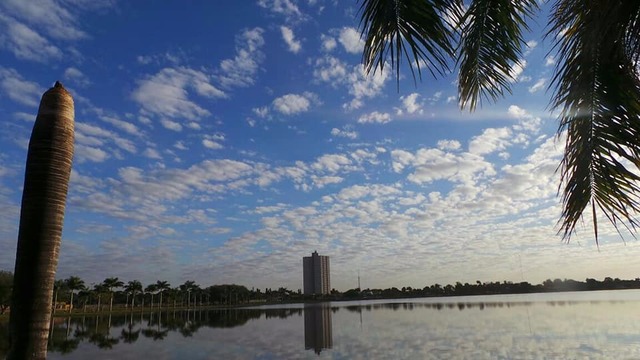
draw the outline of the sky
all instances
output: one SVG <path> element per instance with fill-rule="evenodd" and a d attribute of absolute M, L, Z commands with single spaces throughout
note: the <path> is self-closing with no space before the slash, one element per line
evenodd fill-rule
<path fill-rule="evenodd" d="M 455 70 L 437 79 L 427 76 L 415 84 L 406 66 L 398 79 L 390 66 L 370 75 L 363 72 L 357 1 L 304 0 L 182 1 L 52 0 L 4 0 L 0 2 L 0 242 L 0 269 L 13 270 L 28 141 L 42 93 L 60 79 L 75 100 L 75 151 L 57 277 L 80 276 L 88 285 L 112 276 L 147 283 L 164 280 L 175 286 L 192 279 L 202 286 L 232 283 L 258 288 L 302 289 L 302 258 L 316 251 L 331 258 L 331 286 L 342 291 L 357 287 L 358 271 L 364 289 L 483 281 L 529 281 L 537 284 L 549 278 L 637 278 L 640 267 L 640 245 L 629 235 L 622 239 L 610 228 L 603 228 L 599 251 L 587 216 L 567 245 L 557 233 L 560 210 L 558 165 L 564 148 L 556 116 L 550 108 L 548 86 L 556 64 L 550 38 L 544 38 L 545 8 L 524 35 L 527 45 L 519 62 L 513 65 L 512 94 L 494 103 L 485 101 L 474 113 L 458 108 Z"/>

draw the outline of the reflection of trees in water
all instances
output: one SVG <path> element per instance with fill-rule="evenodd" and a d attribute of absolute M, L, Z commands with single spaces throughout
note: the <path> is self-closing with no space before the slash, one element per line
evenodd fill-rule
<path fill-rule="evenodd" d="M 65 318 L 55 318 L 50 339 L 49 351 L 65 354 L 73 351 L 84 341 L 104 349 L 112 348 L 120 343 L 132 344 L 139 340 L 141 336 L 158 341 L 165 339 L 170 332 L 178 333 L 185 337 L 191 337 L 201 328 L 232 328 L 245 325 L 249 322 L 260 319 L 283 319 L 293 316 L 302 317 L 305 310 L 301 308 L 257 309 L 235 309 L 181 310 L 114 316 L 88 316 Z M 438 302 L 422 303 L 400 302 L 340 306 L 335 303 L 324 307 L 324 311 L 335 313 L 345 310 L 349 312 L 360 313 L 383 309 L 398 311 L 412 311 L 418 309 L 428 309 L 443 311 L 474 309 L 481 310 L 495 308 L 504 308 L 530 306 L 535 304 L 551 306 L 571 306 L 585 302 L 570 301 L 524 302 Z M 8 325 L 0 323 L 0 359 L 8 352 Z M 603 301 L 593 301 L 589 303 L 598 303 Z"/>
<path fill-rule="evenodd" d="M 50 341 L 50 351 L 66 354 L 76 349 L 80 343 L 85 342 L 93 344 L 102 349 L 110 349 L 121 342 L 131 344 L 139 340 L 140 336 L 158 341 L 165 339 L 170 332 L 180 333 L 183 337 L 192 337 L 201 327 L 216 328 L 231 328 L 245 325 L 248 321 L 257 320 L 264 316 L 265 319 L 276 318 L 284 319 L 294 315 L 302 316 L 303 309 L 220 309 L 198 310 L 191 309 L 138 314 L 128 314 L 120 316 L 102 316 L 62 318 L 55 318 Z M 8 349 L 8 333 L 4 328 L 4 335 L 0 329 L 0 355 L 3 350 L 2 345 L 6 343 L 5 353 Z M 112 336 L 111 331 L 112 327 L 116 329 L 117 337 Z"/>
<path fill-rule="evenodd" d="M 133 331 L 133 324 L 130 324 L 126 326 L 126 330 L 124 327 L 121 331 L 120 339 L 122 339 L 124 343 L 126 343 L 130 344 L 134 343 L 138 340 L 141 330 L 142 329 L 139 329 L 135 331 Z"/>
<path fill-rule="evenodd" d="M 384 309 L 388 309 L 396 311 L 401 310 L 406 310 L 410 311 L 416 309 L 430 309 L 441 310 L 446 309 L 448 310 L 457 309 L 461 311 L 467 309 L 476 309 L 483 310 L 486 308 L 506 308 L 528 306 L 536 304 L 551 306 L 569 306 L 584 303 L 579 301 L 547 301 L 543 302 L 521 301 L 519 302 L 444 302 L 422 303 L 401 303 L 403 302 L 359 305 L 353 305 L 344 307 L 347 311 L 354 312 L 359 312 L 363 310 L 370 311 Z M 589 303 L 601 303 L 601 301 L 592 301 Z M 610 303 L 615 303 L 615 301 L 606 301 Z"/>

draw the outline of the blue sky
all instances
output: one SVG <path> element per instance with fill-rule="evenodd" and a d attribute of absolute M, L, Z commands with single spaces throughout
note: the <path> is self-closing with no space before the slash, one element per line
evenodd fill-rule
<path fill-rule="evenodd" d="M 26 149 L 41 94 L 59 79 L 74 95 L 76 114 L 75 155 L 58 272 L 60 278 L 78 274 L 89 284 L 111 276 L 148 283 L 167 279 L 173 286 L 191 279 L 203 285 L 237 283 L 253 287 L 302 288 L 302 257 L 315 250 L 331 257 L 332 286 L 342 291 L 356 286 L 359 269 L 363 287 L 422 286 L 440 283 L 510 280 L 540 282 L 548 278 L 635 277 L 640 264 L 640 249 L 634 239 L 625 243 L 610 229 L 605 229 L 601 249 L 597 250 L 589 226 L 581 227 L 567 246 L 556 233 L 559 210 L 557 166 L 562 152 L 562 141 L 556 141 L 557 120 L 548 108 L 547 86 L 555 65 L 550 40 L 543 38 L 544 14 L 524 37 L 529 46 L 513 69 L 513 95 L 470 113 L 458 109 L 454 73 L 436 80 L 426 76 L 416 87 L 407 69 L 401 71 L 400 91 L 390 67 L 368 76 L 362 71 L 357 2 L 273 0 L 226 2 L 126 2 L 106 0 L 7 0 L 0 2 L 0 106 L 4 124 L 0 130 L 0 269 L 13 270 Z"/>

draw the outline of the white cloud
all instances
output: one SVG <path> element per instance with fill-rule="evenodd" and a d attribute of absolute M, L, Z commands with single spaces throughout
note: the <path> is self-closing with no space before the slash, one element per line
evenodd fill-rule
<path fill-rule="evenodd" d="M 221 61 L 220 66 L 221 75 L 219 76 L 219 80 L 222 85 L 228 88 L 235 87 L 245 87 L 251 85 L 255 82 L 254 78 L 258 70 L 260 62 L 262 61 L 263 55 L 261 48 L 264 46 L 263 29 L 258 27 L 245 30 L 236 37 L 236 54 L 234 58 Z"/>
<path fill-rule="evenodd" d="M 438 148 L 442 150 L 457 150 L 461 148 L 461 144 L 459 141 L 455 140 L 439 140 L 437 143 Z"/>
<path fill-rule="evenodd" d="M 354 99 L 349 103 L 342 105 L 349 110 L 359 109 L 363 104 L 362 98 L 372 98 L 378 96 L 381 92 L 389 76 L 389 66 L 385 67 L 383 71 L 376 71 L 375 73 L 367 75 L 363 67 L 361 66 L 355 66 L 353 72 L 347 76 L 347 80 L 350 86 L 349 93 L 354 96 Z"/>
<path fill-rule="evenodd" d="M 312 168 L 319 171 L 329 171 L 327 172 L 335 173 L 348 166 L 351 165 L 351 160 L 344 155 L 338 154 L 329 154 L 319 157 L 311 166 Z"/>
<path fill-rule="evenodd" d="M 346 63 L 335 57 L 329 56 L 318 58 L 315 62 L 315 66 L 313 74 L 315 79 L 321 81 L 329 83 L 334 87 L 344 82 L 348 71 Z"/>
<path fill-rule="evenodd" d="M 488 154 L 497 151 L 503 150 L 510 145 L 510 140 L 513 135 L 510 129 L 505 127 L 501 128 L 488 128 L 484 130 L 482 134 L 472 138 L 469 145 L 469 151 L 471 154 L 482 155 Z"/>
<path fill-rule="evenodd" d="M 101 149 L 81 144 L 76 144 L 74 151 L 74 158 L 75 156 L 80 164 L 87 161 L 94 162 L 102 162 L 109 158 L 109 156 L 106 152 Z"/>
<path fill-rule="evenodd" d="M 344 178 L 337 176 L 312 176 L 312 181 L 315 187 L 320 189 L 330 184 L 336 184 L 340 183 L 345 180 L 344 179 Z"/>
<path fill-rule="evenodd" d="M 100 119 L 130 134 L 135 135 L 141 135 L 141 132 L 135 124 L 125 121 L 119 119 L 114 117 L 108 116 L 101 116 Z"/>
<path fill-rule="evenodd" d="M 178 141 L 173 145 L 176 149 L 183 150 L 188 150 L 188 148 L 184 143 L 183 141 Z"/>
<path fill-rule="evenodd" d="M 364 114 L 359 117 L 358 122 L 359 123 L 380 123 L 382 124 L 387 123 L 391 121 L 391 117 L 389 113 L 381 113 L 377 111 L 375 111 L 368 114 Z"/>
<path fill-rule="evenodd" d="M 409 167 L 413 168 L 413 173 L 409 174 L 407 178 L 410 181 L 419 184 L 429 183 L 438 180 L 446 180 L 455 183 L 473 184 L 477 179 L 492 176 L 496 174 L 492 164 L 483 159 L 481 156 L 469 153 L 452 154 L 438 149 L 423 148 L 413 153 L 402 150 L 393 150 L 391 153 L 393 170 L 399 173 L 402 172 L 404 168 Z"/>
<path fill-rule="evenodd" d="M 205 135 L 205 137 L 202 141 L 203 146 L 209 149 L 210 149 L 216 150 L 221 149 L 225 147 L 219 142 L 225 141 L 225 137 L 222 135 L 218 134 L 214 135 Z"/>
<path fill-rule="evenodd" d="M 337 43 L 334 37 L 329 36 L 322 34 L 321 35 L 322 50 L 328 52 L 332 51 L 336 48 L 337 44 Z"/>
<path fill-rule="evenodd" d="M 289 51 L 293 53 L 298 53 L 301 49 L 301 43 L 295 39 L 295 36 L 291 28 L 285 26 L 281 26 L 280 28 L 283 39 L 288 46 Z"/>
<path fill-rule="evenodd" d="M 401 96 L 400 99 L 402 102 L 403 108 L 407 113 L 411 114 L 415 113 L 422 114 L 423 112 L 422 108 L 422 104 L 417 101 L 417 100 L 420 95 L 417 93 L 413 93 L 406 96 Z M 399 109 L 399 115 L 401 115 L 403 111 Z"/>
<path fill-rule="evenodd" d="M 142 155 L 148 158 L 153 159 L 162 159 L 162 158 L 159 153 L 156 149 L 151 148 L 147 147 L 143 152 Z"/>
<path fill-rule="evenodd" d="M 207 98 L 221 98 L 227 95 L 211 85 L 209 76 L 203 72 L 183 67 L 165 68 L 154 75 L 138 81 L 138 88 L 132 93 L 132 97 L 140 106 L 144 110 L 158 116 L 179 119 L 197 120 L 210 114 L 210 112 L 190 99 L 188 90 Z"/>
<path fill-rule="evenodd" d="M 51 59 L 58 59 L 62 57 L 62 51 L 37 32 L 24 24 L 4 15 L 0 14 L 0 46 L 5 47 L 14 54 L 16 58 L 41 62 L 45 62 Z"/>
<path fill-rule="evenodd" d="M 335 87 L 342 86 L 346 87 L 353 98 L 350 102 L 343 104 L 344 108 L 350 110 L 358 109 L 364 105 L 363 99 L 368 98 L 374 98 L 380 94 L 389 77 L 389 66 L 385 67 L 383 71 L 378 71 L 367 75 L 362 65 L 357 65 L 349 69 L 345 63 L 337 58 L 330 56 L 326 56 L 315 60 L 314 64 L 315 68 L 313 73 L 316 80 L 328 83 Z"/>
<path fill-rule="evenodd" d="M 546 78 L 541 78 L 532 86 L 528 88 L 528 90 L 530 93 L 534 93 L 539 91 L 543 89 L 545 86 L 546 82 Z"/>
<path fill-rule="evenodd" d="M 525 110 L 516 105 L 511 105 L 508 109 L 508 115 L 511 117 L 519 120 L 518 124 L 513 126 L 513 129 L 521 132 L 521 135 L 528 134 L 535 134 L 539 131 L 542 119 L 529 113 Z M 517 139 L 520 135 L 514 137 Z"/>
<path fill-rule="evenodd" d="M 354 54 L 358 54 L 362 53 L 364 46 L 364 41 L 360 37 L 360 33 L 355 28 L 349 27 L 345 27 L 340 30 L 338 40 L 347 52 Z"/>
<path fill-rule="evenodd" d="M 527 112 L 523 109 L 516 105 L 510 105 L 508 109 L 508 114 L 513 117 L 518 118 L 522 118 L 526 116 L 527 114 Z"/>
<path fill-rule="evenodd" d="M 294 1 L 290 0 L 258 0 L 258 5 L 263 8 L 267 9 L 276 14 L 282 15 L 289 19 L 299 19 L 303 18 L 303 15 Z"/>
<path fill-rule="evenodd" d="M 347 129 L 344 129 L 332 128 L 331 133 L 332 136 L 349 138 L 350 139 L 355 139 L 358 137 L 358 133 L 356 131 L 352 131 Z"/>
<path fill-rule="evenodd" d="M 556 61 L 554 56 L 552 55 L 550 55 L 545 58 L 545 66 L 547 67 L 555 65 Z"/>
<path fill-rule="evenodd" d="M 266 118 L 269 114 L 269 109 L 267 106 L 263 106 L 265 107 L 254 108 L 253 107 L 252 112 L 257 116 L 261 118 Z"/>
<path fill-rule="evenodd" d="M 163 127 L 170 130 L 178 132 L 182 131 L 183 128 L 181 124 L 177 122 L 164 118 L 163 117 L 160 121 Z"/>
<path fill-rule="evenodd" d="M 534 40 L 529 40 L 531 41 L 526 42 L 526 49 L 523 55 L 526 56 L 528 55 L 537 47 L 538 43 L 538 42 Z"/>
<path fill-rule="evenodd" d="M 303 95 L 293 94 L 287 94 L 277 98 L 273 100 L 272 104 L 275 110 L 285 115 L 294 115 L 300 113 L 306 112 L 310 109 L 311 101 L 314 97 L 314 95 L 310 93 L 304 93 Z"/>
<path fill-rule="evenodd" d="M 512 65 L 509 74 L 511 76 L 511 80 L 514 82 L 523 80 L 521 77 L 522 74 L 527 65 L 527 61 L 523 59 L 522 59 Z"/>
<path fill-rule="evenodd" d="M 7 95 L 11 99 L 18 103 L 32 107 L 37 107 L 39 103 L 39 100 L 44 91 L 37 83 L 25 80 L 16 70 L 9 68 L 4 68 L 0 66 L 0 87 L 3 93 Z"/>
<path fill-rule="evenodd" d="M 67 40 L 76 40 L 88 37 L 87 33 L 80 29 L 78 25 L 81 11 L 98 9 L 112 6 L 111 1 L 71 1 L 49 0 L 28 1 L 16 0 L 3 0 L 0 6 L 6 10 L 10 15 L 20 19 L 34 26 L 38 26 L 47 32 L 51 36 L 58 39 Z"/>
<path fill-rule="evenodd" d="M 70 67 L 65 70 L 63 74 L 64 78 L 81 87 L 85 87 L 89 85 L 91 83 L 85 74 L 81 72 L 81 71 L 74 67 Z"/>

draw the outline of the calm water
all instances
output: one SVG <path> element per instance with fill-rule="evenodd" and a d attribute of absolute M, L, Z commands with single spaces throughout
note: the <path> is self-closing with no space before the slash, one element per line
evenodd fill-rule
<path fill-rule="evenodd" d="M 322 358 L 355 359 L 640 359 L 640 290 L 615 291 L 418 299 L 326 303 L 312 306 L 297 305 L 273 306 L 248 309 L 168 312 L 130 316 L 107 317 L 57 318 L 50 345 L 50 359 L 311 359 Z"/>

